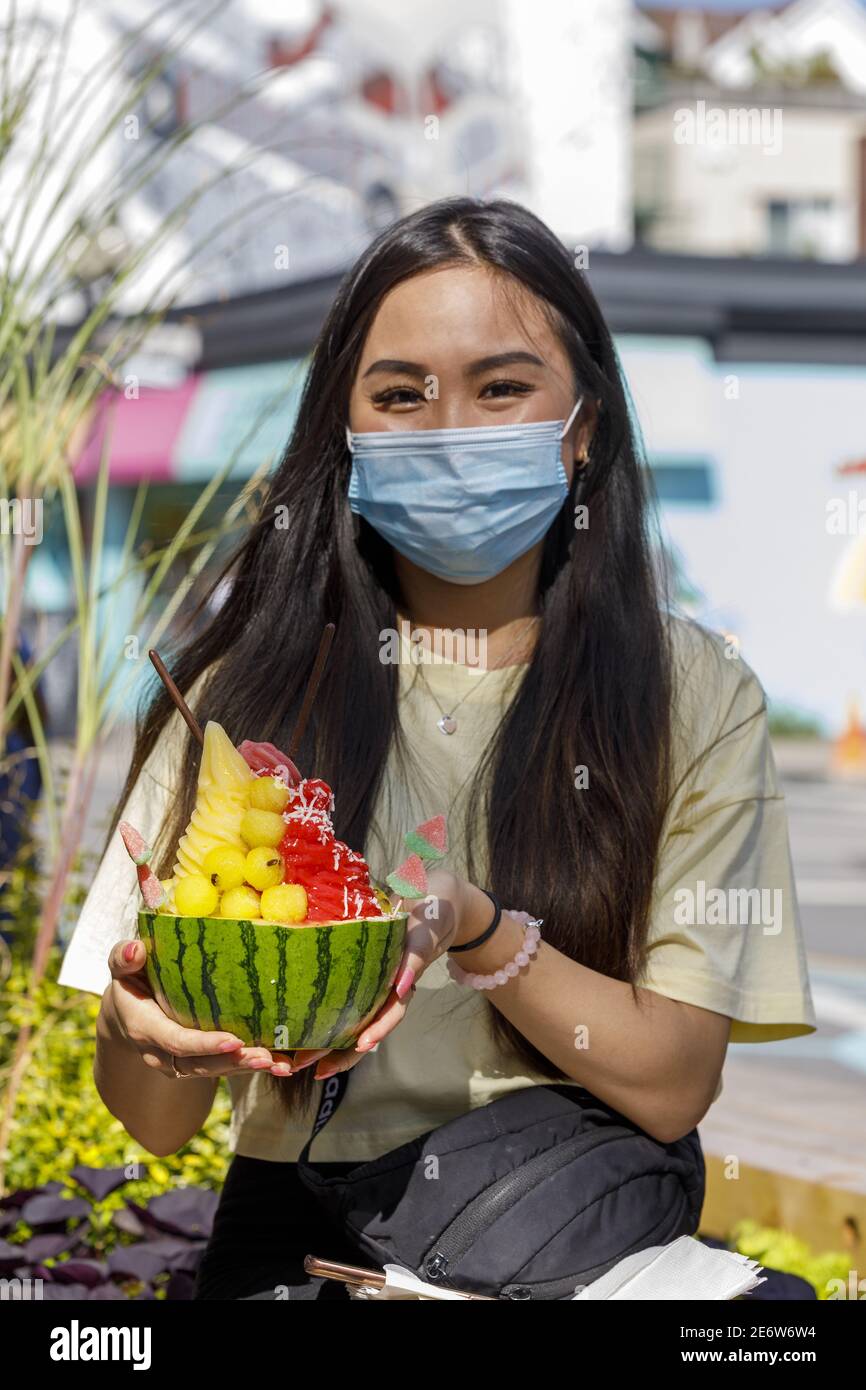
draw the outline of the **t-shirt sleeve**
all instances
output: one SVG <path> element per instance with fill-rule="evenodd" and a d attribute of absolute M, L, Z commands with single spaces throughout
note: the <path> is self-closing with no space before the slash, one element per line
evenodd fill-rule
<path fill-rule="evenodd" d="M 744 662 L 730 663 L 721 702 L 705 691 L 706 701 L 723 710 L 708 745 L 698 754 L 673 800 L 659 861 L 644 973 L 636 983 L 668 997 L 731 1017 L 731 1043 L 768 1041 L 812 1033 L 816 1027 L 794 880 L 784 798 L 779 788 L 769 735 L 764 691 Z"/>
<path fill-rule="evenodd" d="M 126 851 L 120 834 L 116 830 L 101 860 L 82 907 L 61 965 L 59 984 L 102 995 L 110 980 L 107 958 L 116 942 L 137 937 L 137 915 L 142 902 L 138 887 L 136 869 Z M 144 766 L 123 807 L 120 819 L 127 820 L 140 831 L 147 845 L 154 845 L 169 805 L 175 773 L 174 761 L 180 734 L 177 716 L 173 715 Z"/>

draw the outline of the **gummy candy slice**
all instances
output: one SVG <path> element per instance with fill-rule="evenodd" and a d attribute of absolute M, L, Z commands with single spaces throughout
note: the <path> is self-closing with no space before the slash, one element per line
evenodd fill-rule
<path fill-rule="evenodd" d="M 405 836 L 405 845 L 423 859 L 436 860 L 443 858 L 448 851 L 446 817 L 442 813 L 418 826 Z"/>
<path fill-rule="evenodd" d="M 121 821 L 118 828 L 130 858 L 137 866 L 147 864 L 151 856 L 151 852 L 140 833 L 129 822 Z"/>
<path fill-rule="evenodd" d="M 164 903 L 167 896 L 162 884 L 149 866 L 152 851 L 146 844 L 139 831 L 128 822 L 122 821 L 118 827 L 125 846 L 130 857 L 136 866 L 139 886 L 147 908 L 154 910 Z"/>
<path fill-rule="evenodd" d="M 412 854 L 394 871 L 386 877 L 386 881 L 395 891 L 403 897 L 412 898 L 421 897 L 426 894 L 428 885 L 426 872 L 423 863 L 417 854 Z"/>

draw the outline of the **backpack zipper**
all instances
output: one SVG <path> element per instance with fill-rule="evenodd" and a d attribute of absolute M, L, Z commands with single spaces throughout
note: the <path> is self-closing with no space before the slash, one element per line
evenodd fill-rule
<path fill-rule="evenodd" d="M 480 1233 L 497 1219 L 508 1206 L 516 1202 L 541 1181 L 565 1166 L 576 1153 L 593 1150 L 623 1137 L 625 1129 L 617 1128 L 600 1136 L 588 1138 L 585 1133 L 561 1142 L 500 1179 L 473 1199 L 449 1225 L 422 1261 L 424 1273 L 431 1281 L 448 1279 L 448 1271 L 462 1259 Z"/>

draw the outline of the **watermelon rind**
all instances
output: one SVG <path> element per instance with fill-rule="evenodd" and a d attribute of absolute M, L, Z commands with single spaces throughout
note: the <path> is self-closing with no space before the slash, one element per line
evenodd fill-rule
<path fill-rule="evenodd" d="M 349 1049 L 361 1030 L 384 1003 L 395 980 L 405 943 L 407 914 L 299 926 L 219 917 L 191 917 L 142 911 L 138 915 L 139 935 L 146 947 L 146 976 L 156 999 L 166 1013 L 184 1027 L 231 1032 L 248 1044 L 280 1051 L 317 1048 Z"/>

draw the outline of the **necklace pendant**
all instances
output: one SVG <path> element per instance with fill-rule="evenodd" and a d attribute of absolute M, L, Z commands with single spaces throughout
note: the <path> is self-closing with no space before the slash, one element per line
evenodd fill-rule
<path fill-rule="evenodd" d="M 457 724 L 455 719 L 449 714 L 444 714 L 437 722 L 438 727 L 443 734 L 451 735 L 457 730 Z"/>

